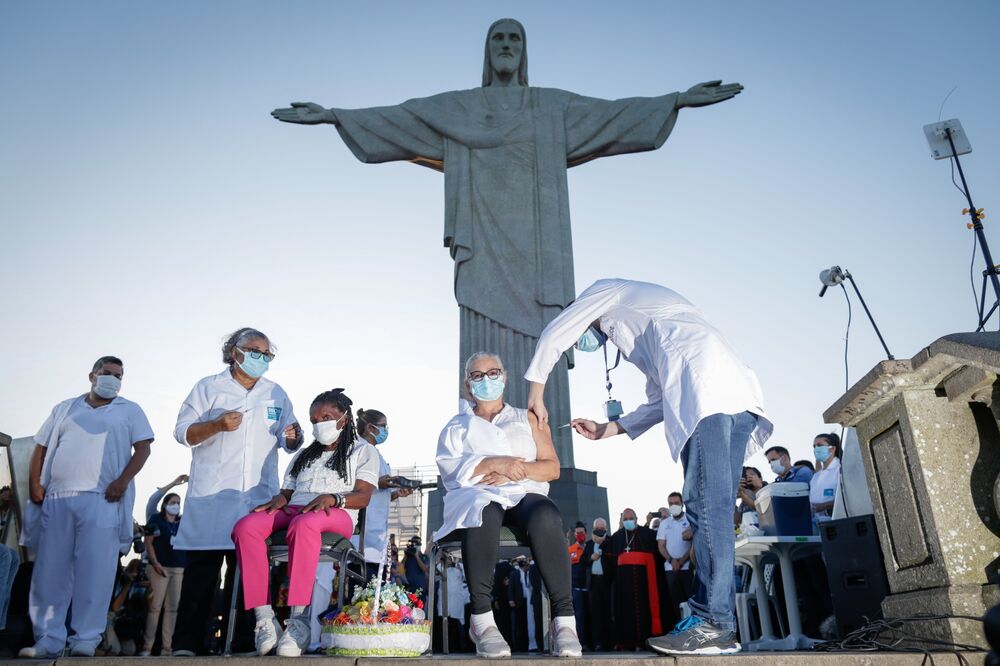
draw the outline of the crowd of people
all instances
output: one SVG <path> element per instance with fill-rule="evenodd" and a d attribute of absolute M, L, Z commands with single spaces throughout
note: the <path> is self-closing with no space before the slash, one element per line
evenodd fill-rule
<path fill-rule="evenodd" d="M 513 647 L 538 645 L 539 621 L 531 612 L 506 626 L 499 609 L 530 607 L 543 587 L 551 604 L 550 654 L 577 658 L 585 649 L 648 649 L 667 654 L 726 654 L 741 650 L 735 626 L 733 506 L 752 501 L 754 482 L 744 472 L 743 463 L 772 433 L 755 374 L 693 305 L 671 289 L 647 283 L 609 278 L 587 288 L 543 329 L 523 380 L 528 382 L 527 408 L 514 407 L 504 399 L 511 382 L 496 351 L 473 353 L 464 368 L 465 401 L 440 434 L 436 459 L 444 492 L 443 523 L 432 537 L 461 543 L 461 578 L 468 593 L 468 637 L 481 657 L 507 656 Z M 140 406 L 120 396 L 125 364 L 115 356 L 100 357 L 92 366 L 87 393 L 58 403 L 35 436 L 21 543 L 34 558 L 27 604 L 35 642 L 19 651 L 24 657 L 81 656 L 130 651 L 189 656 L 217 651 L 221 632 L 218 611 L 233 596 L 238 606 L 231 638 L 233 651 L 297 656 L 318 646 L 316 619 L 330 600 L 332 569 L 317 561 L 323 533 L 352 538 L 364 508 L 365 560 L 376 566 L 390 546 L 387 533 L 388 506 L 405 492 L 377 449 L 390 433 L 384 412 L 356 408 L 343 388 L 321 392 L 308 406 L 312 438 L 307 438 L 282 387 L 264 376 L 277 351 L 266 334 L 243 327 L 224 339 L 221 371 L 197 381 L 181 405 L 173 435 L 192 455 L 184 502 L 166 486 L 148 502 L 146 525 L 137 538 L 133 523 L 134 479 L 149 457 L 154 434 Z M 609 342 L 647 378 L 647 403 L 618 419 L 609 409 L 607 422 L 572 419 L 573 432 L 592 441 L 624 434 L 634 439 L 661 422 L 671 454 L 684 468 L 684 486 L 641 526 L 635 512 L 627 508 L 613 534 L 606 521 L 576 526 L 568 547 L 560 510 L 548 496 L 549 484 L 561 474 L 545 403 L 545 382 L 566 351 L 606 352 Z M 816 513 L 829 511 L 837 446 L 816 447 Z M 430 564 L 425 546 L 415 540 L 406 545 L 399 574 L 415 589 L 424 589 Z M 287 588 L 274 589 L 266 544 L 279 531 L 288 544 Z M 512 529 L 530 546 L 531 559 L 497 567 L 501 527 Z M 766 452 L 783 477 L 802 478 L 782 448 Z M 118 557 L 134 544 L 145 552 L 144 561 L 121 568 Z M 278 450 L 293 454 L 286 473 L 279 477 Z M 237 566 L 242 584 L 233 590 Z"/>

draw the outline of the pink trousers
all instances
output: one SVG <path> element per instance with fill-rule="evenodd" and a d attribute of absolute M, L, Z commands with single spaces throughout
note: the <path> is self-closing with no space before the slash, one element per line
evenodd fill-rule
<path fill-rule="evenodd" d="M 349 538 L 353 533 L 354 525 L 349 514 L 341 509 L 329 509 L 329 514 L 324 510 L 301 514 L 302 506 L 294 505 L 270 514 L 264 511 L 249 514 L 235 524 L 232 535 L 242 578 L 245 607 L 247 610 L 268 604 L 269 580 L 269 564 L 265 539 L 275 531 L 287 528 L 287 541 L 289 549 L 289 586 L 288 605 L 293 606 L 308 606 L 311 601 L 321 545 L 321 534 L 327 532 L 336 533 Z"/>

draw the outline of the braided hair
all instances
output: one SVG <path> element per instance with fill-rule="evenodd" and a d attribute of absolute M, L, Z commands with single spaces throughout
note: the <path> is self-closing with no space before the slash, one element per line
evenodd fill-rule
<path fill-rule="evenodd" d="M 325 463 L 326 467 L 335 471 L 346 482 L 350 482 L 347 461 L 357 439 L 357 433 L 351 408 L 352 402 L 341 387 L 319 394 L 311 404 L 310 411 L 318 405 L 325 404 L 334 406 L 345 415 L 347 422 L 335 444 L 334 452 Z M 324 453 L 325 445 L 315 440 L 296 459 L 290 471 L 290 476 L 295 479 L 302 470 L 312 465 Z"/>

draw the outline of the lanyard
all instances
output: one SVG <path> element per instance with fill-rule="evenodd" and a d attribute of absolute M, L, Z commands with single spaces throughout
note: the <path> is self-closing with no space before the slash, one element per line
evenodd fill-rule
<path fill-rule="evenodd" d="M 612 398 L 611 392 L 612 386 L 610 379 L 610 372 L 619 366 L 621 358 L 621 353 L 620 349 L 618 350 L 615 362 L 613 366 L 609 367 L 608 364 L 607 341 L 606 340 L 604 345 L 602 345 L 604 356 L 606 372 L 606 388 L 608 391 L 609 400 L 613 399 Z"/>

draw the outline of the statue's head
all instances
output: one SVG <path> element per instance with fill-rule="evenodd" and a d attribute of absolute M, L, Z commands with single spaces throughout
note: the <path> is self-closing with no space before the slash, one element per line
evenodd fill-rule
<path fill-rule="evenodd" d="M 516 72 L 518 85 L 528 86 L 526 36 L 523 25 L 517 20 L 506 18 L 494 22 L 489 28 L 486 39 L 483 78 L 483 87 L 490 86 L 497 75 L 509 76 Z"/>

